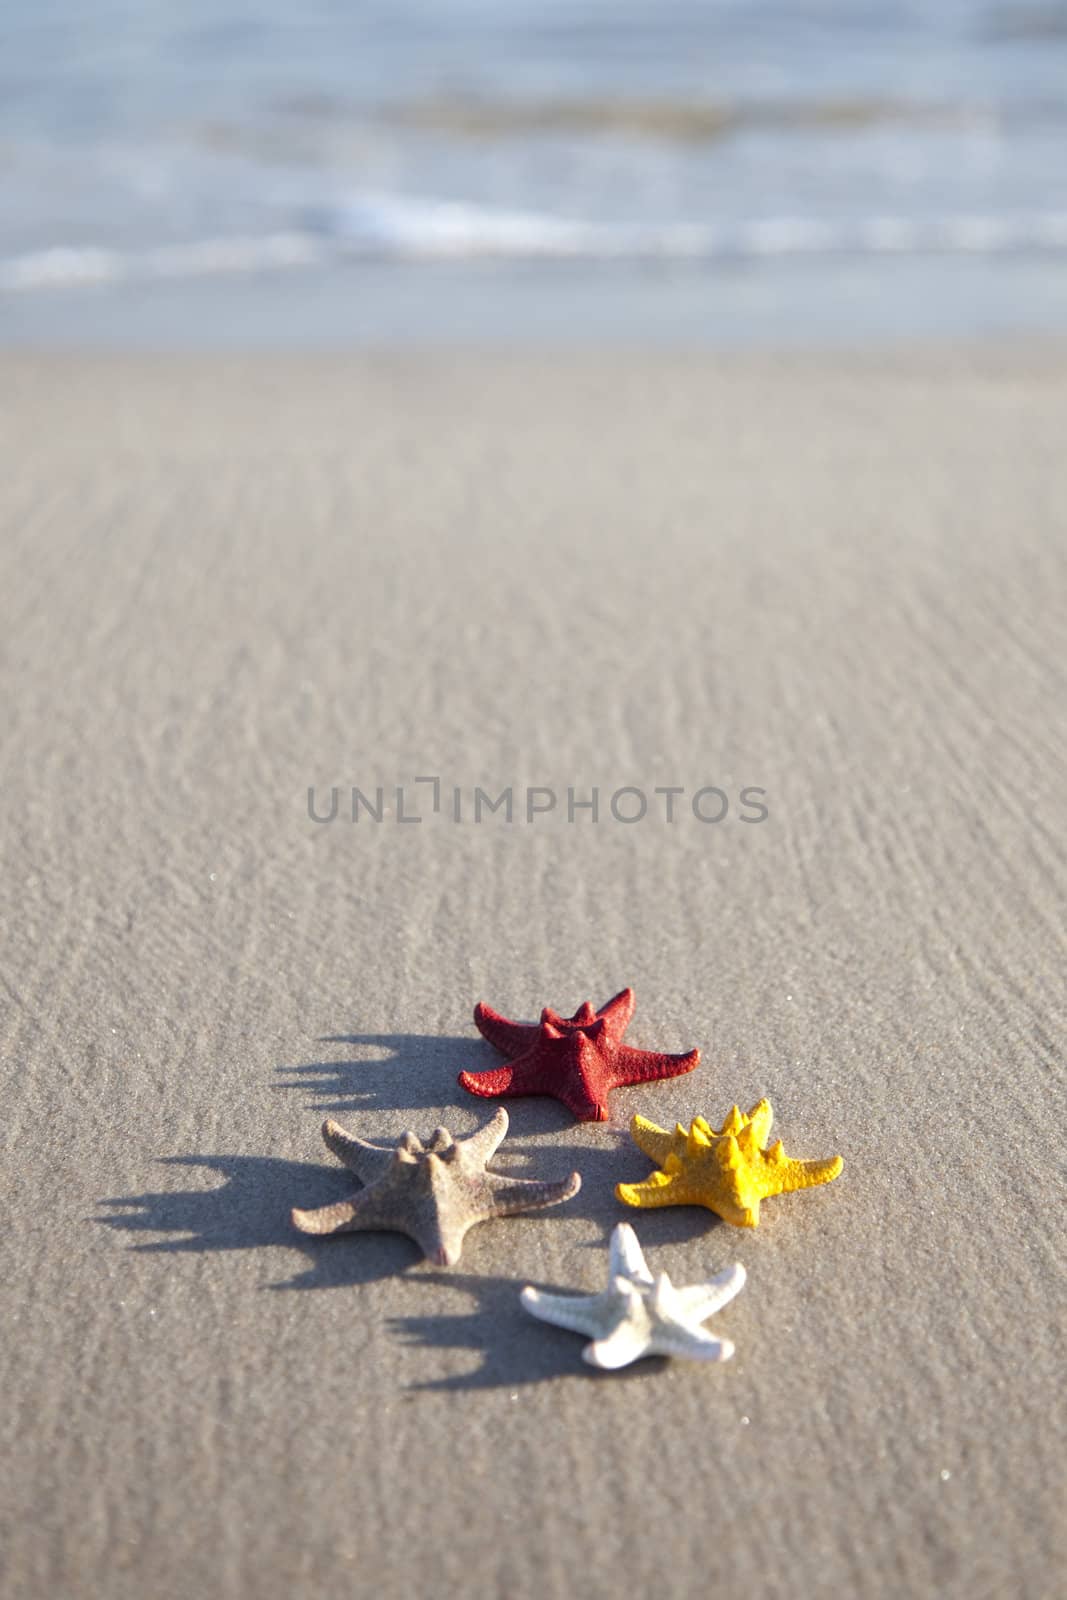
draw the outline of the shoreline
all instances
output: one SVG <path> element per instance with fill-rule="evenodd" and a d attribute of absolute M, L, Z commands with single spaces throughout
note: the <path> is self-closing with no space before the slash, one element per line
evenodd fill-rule
<path fill-rule="evenodd" d="M 1056 251 L 805 257 L 699 263 L 643 261 L 391 261 L 301 258 L 284 270 L 220 269 L 217 274 L 159 275 L 66 287 L 9 288 L 0 293 L 0 348 L 108 348 L 135 351 L 348 350 L 447 348 L 457 353 L 483 346 L 535 355 L 540 348 L 626 349 L 679 354 L 692 347 L 733 352 L 889 350 L 898 345 L 995 342 L 1067 338 L 1067 288 Z"/>

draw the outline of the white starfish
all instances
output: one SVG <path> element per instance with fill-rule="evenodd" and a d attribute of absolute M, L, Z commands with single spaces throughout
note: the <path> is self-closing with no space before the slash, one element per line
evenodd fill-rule
<path fill-rule="evenodd" d="M 524 1308 L 535 1317 L 592 1338 L 581 1354 L 587 1362 L 602 1369 L 618 1369 L 648 1355 L 678 1356 L 707 1361 L 725 1361 L 734 1354 L 733 1342 L 712 1337 L 700 1324 L 738 1294 L 746 1281 L 745 1268 L 737 1262 L 704 1284 L 675 1288 L 666 1273 L 652 1276 L 632 1227 L 622 1222 L 613 1231 L 610 1243 L 609 1286 L 602 1294 L 586 1296 L 555 1295 L 526 1286 L 519 1297 Z"/>

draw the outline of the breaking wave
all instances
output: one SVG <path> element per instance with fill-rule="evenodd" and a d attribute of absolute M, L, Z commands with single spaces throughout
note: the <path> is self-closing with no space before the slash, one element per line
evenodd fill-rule
<path fill-rule="evenodd" d="M 689 221 L 617 223 L 587 221 L 533 211 L 510 211 L 448 201 L 367 195 L 306 218 L 298 228 L 255 235 L 221 236 L 148 248 L 123 250 L 73 245 L 26 252 L 0 259 L 0 291 L 11 293 L 83 285 L 252 274 L 314 267 L 347 260 L 430 262 L 462 261 L 653 262 L 714 266 L 779 259 L 833 256 L 1067 254 L 1067 211 L 1019 215 L 952 215 L 921 219 L 890 215 L 835 221 L 786 215 L 726 223 Z"/>

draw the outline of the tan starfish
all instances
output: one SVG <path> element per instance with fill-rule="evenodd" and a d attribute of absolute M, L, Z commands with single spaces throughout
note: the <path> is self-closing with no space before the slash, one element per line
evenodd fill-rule
<path fill-rule="evenodd" d="M 378 1145 L 354 1137 L 332 1120 L 325 1121 L 322 1132 L 326 1145 L 365 1186 L 348 1199 L 310 1211 L 293 1209 L 292 1222 L 303 1233 L 328 1235 L 363 1230 L 401 1231 L 411 1237 L 431 1260 L 450 1267 L 459 1260 L 465 1233 L 478 1222 L 557 1204 L 578 1193 L 581 1181 L 577 1171 L 561 1182 L 542 1182 L 508 1177 L 485 1170 L 508 1130 L 508 1113 L 501 1107 L 487 1124 L 469 1136 L 456 1140 L 445 1127 L 437 1127 L 427 1144 L 408 1131 L 396 1145 Z"/>

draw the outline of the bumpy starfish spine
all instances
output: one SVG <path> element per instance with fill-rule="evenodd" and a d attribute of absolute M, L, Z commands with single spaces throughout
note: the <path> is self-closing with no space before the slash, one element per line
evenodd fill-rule
<path fill-rule="evenodd" d="M 634 991 L 628 987 L 616 993 L 598 1012 L 586 1000 L 571 1018 L 565 1018 L 548 1007 L 543 1008 L 539 1024 L 525 1024 L 513 1022 L 482 1001 L 474 1007 L 474 1020 L 480 1032 L 495 1046 L 510 1057 L 525 1053 L 535 1042 L 541 1025 L 547 1023 L 561 1030 L 576 1027 L 587 1027 L 595 1021 L 602 1020 L 611 1034 L 620 1039 L 633 1014 L 635 1003 Z"/>

